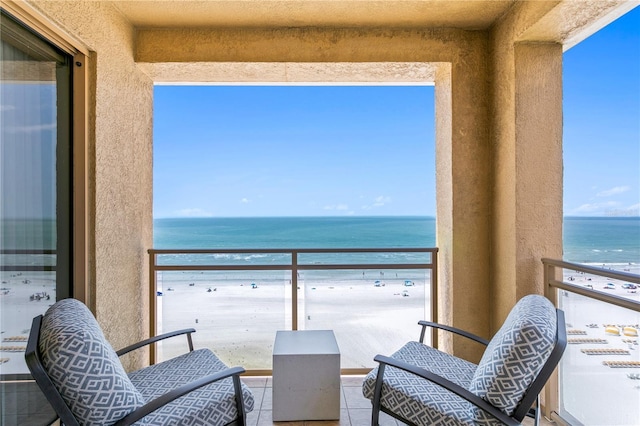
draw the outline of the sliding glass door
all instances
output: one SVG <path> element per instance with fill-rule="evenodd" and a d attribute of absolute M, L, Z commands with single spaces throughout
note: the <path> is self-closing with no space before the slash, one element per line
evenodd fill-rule
<path fill-rule="evenodd" d="M 0 424 L 42 424 L 51 414 L 50 409 L 34 391 L 24 359 L 24 352 L 32 318 L 42 313 L 58 299 L 71 296 L 72 236 L 71 180 L 72 176 L 71 111 L 72 58 L 57 49 L 3 12 L 1 17 L 0 150 L 0 375 L 2 382 L 2 406 Z"/>

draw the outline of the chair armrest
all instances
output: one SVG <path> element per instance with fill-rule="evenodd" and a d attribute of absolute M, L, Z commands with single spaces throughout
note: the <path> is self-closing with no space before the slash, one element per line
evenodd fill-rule
<path fill-rule="evenodd" d="M 521 424 L 492 405 L 485 400 L 472 393 L 466 389 L 447 379 L 424 369 L 393 358 L 381 355 L 376 355 L 374 361 L 380 363 L 379 374 L 384 374 L 384 366 L 389 365 L 416 375 L 432 382 L 452 392 L 493 416 L 500 421 L 509 426 L 516 426 Z M 383 381 L 380 377 L 380 383 Z"/>
<path fill-rule="evenodd" d="M 184 329 L 166 333 L 146 339 L 116 351 L 117 356 L 121 356 L 127 353 L 142 347 L 156 342 L 162 340 L 172 337 L 178 336 L 183 334 L 187 334 L 187 338 L 189 346 L 189 350 L 193 352 L 193 345 L 191 337 L 191 333 L 195 333 L 195 329 L 192 328 L 188 329 Z"/>
<path fill-rule="evenodd" d="M 428 321 L 421 320 L 417 323 L 422 326 L 422 329 L 420 337 L 420 343 L 423 343 L 425 331 L 425 329 L 427 326 L 445 330 L 462 336 L 470 339 L 482 344 L 486 346 L 489 344 L 489 340 L 483 338 L 472 333 L 462 330 L 458 328 L 437 323 Z"/>
<path fill-rule="evenodd" d="M 239 375 L 245 372 L 245 369 L 241 367 L 232 367 L 208 376 L 203 377 L 187 384 L 172 390 L 150 401 L 146 404 L 132 412 L 114 424 L 114 426 L 123 426 L 132 424 L 149 414 L 173 401 L 178 398 L 209 384 L 233 376 L 234 386 L 237 398 L 239 392 L 241 397 L 241 391 Z"/>

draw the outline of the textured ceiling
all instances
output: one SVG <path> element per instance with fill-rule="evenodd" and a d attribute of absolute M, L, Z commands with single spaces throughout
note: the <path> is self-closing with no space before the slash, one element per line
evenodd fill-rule
<path fill-rule="evenodd" d="M 197 27 L 348 27 L 353 28 L 376 27 L 401 27 L 412 28 L 447 27 L 473 30 L 487 28 L 513 4 L 515 0 L 473 0 L 463 1 L 441 0 L 406 1 L 330 0 L 319 1 L 307 0 L 280 0 L 266 1 L 248 0 L 230 1 L 208 0 L 201 1 L 183 0 L 141 0 L 137 1 L 117 0 L 112 2 L 133 25 L 140 28 Z"/>

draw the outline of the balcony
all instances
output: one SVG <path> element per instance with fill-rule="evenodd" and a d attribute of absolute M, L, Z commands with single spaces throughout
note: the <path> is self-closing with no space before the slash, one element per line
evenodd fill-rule
<path fill-rule="evenodd" d="M 341 348 L 343 375 L 361 374 L 373 367 L 373 354 L 388 352 L 417 337 L 416 321 L 421 318 L 432 318 L 435 311 L 437 283 L 437 249 L 364 249 L 342 250 L 285 249 L 281 250 L 150 250 L 152 305 L 156 311 L 155 332 L 184 327 L 196 327 L 198 344 L 215 348 L 228 363 L 245 365 L 253 376 L 270 375 L 270 359 L 275 331 L 279 329 L 334 329 Z M 625 270 L 617 271 L 561 261 L 545 259 L 547 296 L 565 311 L 570 344 L 558 370 L 557 382 L 550 382 L 547 388 L 548 416 L 554 420 L 586 424 L 634 424 L 640 413 L 636 402 L 640 391 L 640 381 L 635 372 L 640 363 L 637 332 L 640 321 L 639 295 L 635 287 L 640 288 L 640 276 Z M 363 416 L 368 407 L 350 398 L 345 392 L 352 392 L 354 377 L 343 378 L 343 401 L 346 415 Z M 372 264 L 365 261 L 373 253 L 403 253 L 410 261 L 402 264 L 392 263 Z M 269 415 L 269 380 L 259 388 L 267 402 L 257 414 L 266 419 Z M 157 359 L 173 356 L 174 348 L 164 345 L 157 348 Z M 215 302 L 224 293 L 224 306 Z M 193 320 L 191 312 L 198 312 L 198 318 Z M 616 335 L 607 326 L 617 327 Z M 562 275 L 562 281 L 555 280 L 556 275 Z"/>
<path fill-rule="evenodd" d="M 151 317 L 155 333 L 185 327 L 196 327 L 195 346 L 213 348 L 227 363 L 244 365 L 249 371 L 247 380 L 261 400 L 253 420 L 269 418 L 271 354 L 275 331 L 281 329 L 334 329 L 342 352 L 342 419 L 350 419 L 351 424 L 367 417 L 368 401 L 359 399 L 359 376 L 373 367 L 373 354 L 389 352 L 418 336 L 417 319 L 433 319 L 436 303 L 438 250 L 434 248 L 414 249 L 299 249 L 253 250 L 149 250 L 154 293 L 150 295 L 155 313 Z M 557 381 L 548 383 L 546 398 L 549 417 L 554 421 L 590 425 L 634 425 L 640 416 L 637 400 L 640 395 L 640 351 L 638 335 L 640 319 L 640 275 L 636 274 L 638 264 L 614 270 L 543 258 L 547 297 L 565 312 L 570 343 L 557 371 Z M 14 281 L 22 279 L 51 280 L 53 252 L 5 251 L 4 274 Z M 177 346 L 159 345 L 155 354 L 157 361 L 170 357 L 184 349 L 179 342 Z M 406 262 L 370 263 L 371 253 L 405 258 Z M 34 306 L 39 303 L 24 297 L 24 303 Z"/>
<path fill-rule="evenodd" d="M 245 3 L 245 7 L 258 7 L 266 13 L 248 13 L 233 2 L 200 2 L 220 11 L 172 6 L 172 2 L 155 2 L 158 14 L 149 15 L 149 4 L 114 2 L 45 2 L 10 0 L 1 5 L 34 33 L 61 49 L 71 60 L 73 109 L 57 116 L 72 124 L 73 156 L 62 179 L 74 188 L 55 197 L 68 210 L 65 223 L 74 230 L 56 229 L 58 237 L 74 237 L 63 254 L 70 269 L 59 283 L 69 283 L 69 293 L 91 305 L 116 347 L 144 338 L 149 333 L 147 308 L 148 260 L 141 250 L 152 246 L 153 210 L 152 148 L 153 144 L 153 86 L 169 82 L 237 82 L 241 84 L 317 82 L 343 84 L 347 82 L 399 83 L 420 81 L 436 85 L 437 127 L 439 286 L 450 311 L 439 313 L 444 320 L 475 327 L 483 334 L 489 334 L 518 295 L 541 291 L 541 257 L 562 257 L 562 53 L 635 6 L 636 1 L 586 2 L 576 9 L 574 1 L 542 2 L 434 2 L 420 12 L 409 2 L 391 2 L 371 16 L 367 1 L 354 8 L 352 2 L 339 2 L 320 13 L 298 0 L 304 14 L 299 16 L 293 7 L 273 18 L 278 9 L 265 2 Z M 281 289 L 272 327 L 306 327 L 318 319 L 310 306 L 316 291 L 305 280 L 296 299 L 285 291 L 296 276 L 286 269 L 264 271 Z M 591 405 L 605 415 L 615 410 L 607 407 L 622 391 L 618 388 Z M 558 299 L 577 300 L 578 288 L 563 289 L 552 284 Z M 3 383 L 3 401 L 31 400 Z M 197 269 L 186 271 L 159 270 L 163 286 L 172 273 L 215 272 Z M 233 23 L 258 17 L 266 24 L 238 26 Z M 18 167 L 19 174 L 2 182 L 24 182 L 26 168 Z M 240 277 L 255 280 L 256 292 L 268 288 L 255 275 Z M 624 373 L 618 378 L 621 386 L 636 383 Z M 163 288 L 163 304 L 176 292 Z M 140 366 L 145 360 L 131 359 L 126 367 Z M 580 411 L 565 398 L 565 410 Z M 425 272 L 423 294 L 431 293 Z M 164 328 L 161 306 L 157 326 Z M 296 316 L 288 302 L 299 304 Z M 50 122 L 37 127 L 50 131 Z M 155 287 L 150 300 L 158 301 Z M 177 19 L 184 12 L 192 18 Z M 425 308 L 423 314 L 437 317 Z"/>

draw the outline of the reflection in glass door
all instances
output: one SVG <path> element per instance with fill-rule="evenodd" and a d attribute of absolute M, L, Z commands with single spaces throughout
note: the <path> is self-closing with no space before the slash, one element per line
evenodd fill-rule
<path fill-rule="evenodd" d="M 36 403 L 27 393 L 34 390 L 27 385 L 30 376 L 23 358 L 32 318 L 42 313 L 58 299 L 70 296 L 71 245 L 71 171 L 70 96 L 71 84 L 70 57 L 40 38 L 4 13 L 1 17 L 0 149 L 0 376 L 2 383 L 2 424 L 41 424 L 51 413 L 46 403 Z"/>

